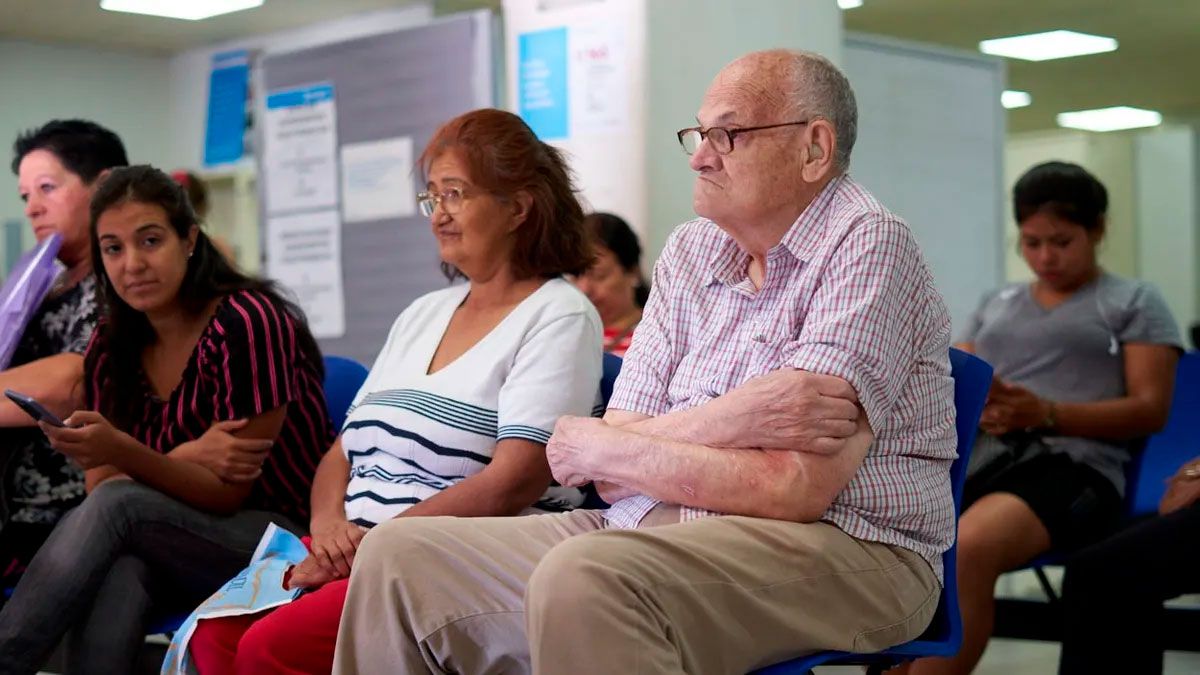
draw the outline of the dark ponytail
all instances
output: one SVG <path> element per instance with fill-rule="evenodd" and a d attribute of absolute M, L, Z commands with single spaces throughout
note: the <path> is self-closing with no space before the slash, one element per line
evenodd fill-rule
<path fill-rule="evenodd" d="M 1017 182 L 1013 190 L 1013 205 L 1015 221 L 1019 224 L 1036 213 L 1045 210 L 1064 220 L 1074 223 L 1090 231 L 1104 228 L 1106 214 L 1108 206 L 1108 194 L 1103 184 L 1092 174 L 1079 165 L 1058 161 L 1051 161 L 1031 167 Z"/>
<path fill-rule="evenodd" d="M 103 320 L 98 328 L 111 365 L 98 401 L 102 413 L 119 428 L 128 429 L 136 415 L 135 407 L 140 400 L 141 354 L 154 338 L 153 331 L 145 314 L 133 308 L 120 298 L 105 270 L 96 226 L 101 215 L 112 207 L 129 202 L 159 206 L 165 211 L 171 228 L 181 238 L 187 238 L 197 218 L 182 187 L 164 172 L 147 165 L 115 168 L 101 183 L 91 201 L 91 253 Z M 283 308 L 295 320 L 298 346 L 322 378 L 323 363 L 319 349 L 309 330 L 302 310 L 282 294 L 273 282 L 248 276 L 237 270 L 216 248 L 202 229 L 198 234 L 179 292 L 179 301 L 186 312 L 198 315 L 215 299 L 240 291 L 260 292 Z"/>
<path fill-rule="evenodd" d="M 640 269 L 642 249 L 636 235 L 625 220 L 614 214 L 602 212 L 594 212 L 585 217 L 585 223 L 592 232 L 597 243 L 612 251 L 620 266 L 626 271 L 636 271 L 639 281 L 634 291 L 635 301 L 639 308 L 644 308 L 649 295 L 649 287 Z"/>

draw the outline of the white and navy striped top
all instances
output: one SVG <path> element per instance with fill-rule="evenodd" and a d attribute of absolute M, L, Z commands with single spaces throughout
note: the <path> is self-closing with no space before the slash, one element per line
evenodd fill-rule
<path fill-rule="evenodd" d="M 346 517 L 367 527 L 389 519 L 411 506 L 482 470 L 489 463 L 499 441 L 512 438 L 546 444 L 560 415 L 592 415 L 599 404 L 602 344 L 600 318 L 585 296 L 563 279 L 551 279 L 517 306 L 489 333 L 455 361 L 428 375 L 429 365 L 454 312 L 468 294 L 468 285 L 455 286 L 420 297 L 401 313 L 347 417 L 341 440 L 352 469 L 345 499 Z M 581 504 L 582 496 L 577 489 L 554 487 L 533 507 L 537 510 L 564 510 Z"/>

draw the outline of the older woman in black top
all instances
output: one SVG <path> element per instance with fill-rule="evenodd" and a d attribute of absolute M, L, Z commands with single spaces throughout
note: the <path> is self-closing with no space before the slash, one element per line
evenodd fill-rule
<path fill-rule="evenodd" d="M 58 414 L 68 414 L 82 377 L 83 355 L 97 320 L 97 304 L 88 231 L 88 203 L 98 184 L 109 169 L 129 163 L 121 139 L 110 130 L 85 120 L 54 120 L 17 137 L 11 166 L 17 177 L 17 192 L 25 205 L 25 214 L 39 242 L 55 233 L 63 239 L 57 256 L 66 268 L 24 329 L 8 369 L 0 370 L 0 390 L 11 389 L 33 397 Z M 32 419 L 6 398 L 0 396 L 0 586 L 11 587 L 59 519 L 84 498 L 84 481 L 81 469 L 68 458 L 52 450 Z"/>

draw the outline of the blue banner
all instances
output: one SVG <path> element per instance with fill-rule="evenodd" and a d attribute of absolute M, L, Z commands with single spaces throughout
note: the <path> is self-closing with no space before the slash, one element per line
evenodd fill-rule
<path fill-rule="evenodd" d="M 567 27 L 562 27 L 521 34 L 518 39 L 519 43 L 518 108 L 520 115 L 541 140 L 561 139 L 568 137 L 568 90 Z"/>
<path fill-rule="evenodd" d="M 276 91 L 268 95 L 266 104 L 268 109 L 273 109 L 302 106 L 333 99 L 334 93 L 333 85 L 327 84 L 321 84 L 312 86 Z"/>
<path fill-rule="evenodd" d="M 247 117 L 247 103 L 249 91 L 249 53 L 244 50 L 214 54 L 209 90 L 204 159 L 205 165 L 215 165 L 234 162 L 242 158 L 244 151 L 244 139 Z"/>

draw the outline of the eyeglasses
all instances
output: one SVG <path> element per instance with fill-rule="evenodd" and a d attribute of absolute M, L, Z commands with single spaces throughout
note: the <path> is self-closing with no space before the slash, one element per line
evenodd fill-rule
<path fill-rule="evenodd" d="M 804 120 L 763 126 L 735 128 L 711 127 L 706 129 L 701 127 L 695 127 L 683 129 L 677 132 L 678 141 L 688 155 L 694 154 L 698 149 L 702 141 L 707 139 L 714 151 L 723 155 L 728 154 L 734 150 L 734 138 L 740 134 L 755 131 L 791 126 L 808 124 L 810 120 Z"/>
<path fill-rule="evenodd" d="M 458 187 L 451 187 L 439 192 L 425 191 L 417 194 L 417 202 L 421 214 L 426 217 L 432 217 L 439 203 L 445 213 L 452 215 L 457 213 L 461 210 L 463 201 L 467 198 L 463 189 Z"/>

